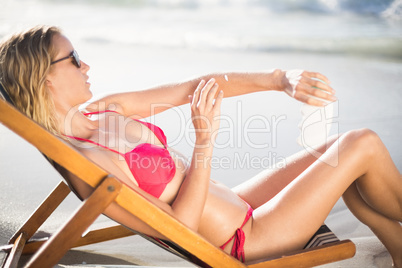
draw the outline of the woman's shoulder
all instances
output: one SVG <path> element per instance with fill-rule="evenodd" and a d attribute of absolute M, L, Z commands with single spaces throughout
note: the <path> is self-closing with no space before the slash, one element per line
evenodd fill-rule
<path fill-rule="evenodd" d="M 102 101 L 102 99 L 89 103 L 87 103 L 85 107 L 84 105 L 83 111 L 84 115 L 104 114 L 113 113 L 120 115 L 125 115 L 124 111 L 123 106 L 118 103 Z"/>

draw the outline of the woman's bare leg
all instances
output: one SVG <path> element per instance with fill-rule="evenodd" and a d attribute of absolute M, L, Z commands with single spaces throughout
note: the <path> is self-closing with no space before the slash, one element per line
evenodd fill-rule
<path fill-rule="evenodd" d="M 354 182 L 343 195 L 343 199 L 350 210 L 359 220 L 370 227 L 370 228 L 384 245 L 393 257 L 394 265 L 396 267 L 402 267 L 402 263 L 397 262 L 402 260 L 402 226 L 398 221 L 390 219 L 382 215 L 369 206 L 362 198 L 357 187 L 356 182 Z"/>
<path fill-rule="evenodd" d="M 261 172 L 252 178 L 233 188 L 233 191 L 237 194 L 244 200 L 251 205 L 254 209 L 264 204 L 277 194 L 312 164 L 317 161 L 317 157 L 303 150 L 285 159 L 286 166 L 278 168 L 273 167 Z M 329 137 L 327 143 L 319 146 L 314 150 L 322 155 L 339 137 L 339 135 L 334 135 Z"/>
<path fill-rule="evenodd" d="M 246 256 L 248 260 L 258 259 L 271 255 L 281 254 L 290 250 L 301 248 L 324 221 L 335 203 L 357 178 L 356 184 L 359 189 L 361 198 L 379 214 L 391 220 L 401 221 L 402 185 L 400 174 L 393 163 L 385 147 L 373 132 L 364 130 L 350 132 L 344 135 L 323 154 L 320 161 L 316 161 L 311 165 L 271 200 L 265 204 L 256 209 L 252 219 L 244 228 L 247 237 L 245 246 Z M 338 157 L 339 165 L 335 168 L 326 164 L 334 159 Z M 389 249 L 395 263 L 399 263 L 398 256 L 394 256 L 395 249 Z M 377 194 L 378 188 L 382 191 L 381 195 Z M 392 248 L 394 244 L 390 242 L 388 246 Z"/>

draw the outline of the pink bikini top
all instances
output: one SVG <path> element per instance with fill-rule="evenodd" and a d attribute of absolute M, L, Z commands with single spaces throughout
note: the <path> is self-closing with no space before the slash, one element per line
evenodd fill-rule
<path fill-rule="evenodd" d="M 124 157 L 131 172 L 141 189 L 150 194 L 158 198 L 160 197 L 167 185 L 174 177 L 176 170 L 175 164 L 167 148 L 167 140 L 165 134 L 159 127 L 147 122 L 143 122 L 139 120 L 132 119 L 143 124 L 149 128 L 161 142 L 164 146 L 163 148 L 154 144 L 144 143 L 138 145 L 130 151 L 124 154 L 120 152 L 103 145 L 90 140 L 72 136 L 66 136 L 70 138 L 91 143 L 119 154 Z M 107 110 L 98 112 L 86 113 L 84 115 L 89 115 L 116 111 Z"/>

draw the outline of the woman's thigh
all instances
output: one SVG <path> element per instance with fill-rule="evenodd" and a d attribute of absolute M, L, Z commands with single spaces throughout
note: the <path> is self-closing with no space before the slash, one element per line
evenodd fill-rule
<path fill-rule="evenodd" d="M 355 142 L 361 136 L 358 131 L 343 135 L 321 156 L 320 161 L 316 161 L 300 174 L 283 189 L 271 199 L 254 210 L 252 221 L 244 230 L 246 235 L 245 251 L 247 260 L 256 259 L 279 254 L 302 248 L 324 221 L 337 201 L 355 179 L 365 174 L 369 165 L 364 148 L 364 143 Z M 335 167 L 328 164 L 335 157 L 339 164 Z"/>
<path fill-rule="evenodd" d="M 237 194 L 244 200 L 250 204 L 254 209 L 269 201 L 290 183 L 313 163 L 317 160 L 317 155 L 322 155 L 339 137 L 339 135 L 334 135 L 329 138 L 326 144 L 321 145 L 313 150 L 318 154 L 312 154 L 304 150 L 303 150 L 287 158 L 286 157 L 285 166 L 280 168 L 272 168 L 265 170 L 243 183 L 232 189 Z"/>

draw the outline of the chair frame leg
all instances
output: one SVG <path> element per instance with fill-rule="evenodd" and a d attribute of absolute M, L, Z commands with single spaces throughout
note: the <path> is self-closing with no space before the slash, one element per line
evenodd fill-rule
<path fill-rule="evenodd" d="M 68 195 L 71 192 L 68 186 L 62 181 L 54 188 L 54 189 L 46 198 L 28 219 L 20 228 L 10 239 L 8 242 L 9 244 L 13 244 L 19 236 L 23 233 L 26 235 L 26 240 L 29 240 L 46 220 L 62 202 Z"/>
<path fill-rule="evenodd" d="M 51 267 L 57 264 L 57 263 L 74 244 L 103 211 L 113 202 L 120 191 L 121 187 L 121 183 L 116 178 L 109 176 L 103 180 L 103 181 L 90 196 L 82 204 L 79 208 L 67 222 L 44 244 L 30 260 L 25 267 Z"/>
<path fill-rule="evenodd" d="M 15 239 L 15 241 L 11 250 L 4 265 L 4 267 L 11 268 L 15 268 L 18 266 L 18 262 L 23 250 L 25 244 L 27 240 L 27 236 L 25 233 L 21 233 L 17 239 Z"/>
<path fill-rule="evenodd" d="M 12 268 L 17 266 L 21 255 L 28 254 L 35 254 L 39 249 L 43 245 L 49 240 L 49 237 L 34 239 L 31 238 L 46 220 L 64 200 L 71 191 L 64 181 L 60 181 L 60 182 L 17 231 L 13 235 L 9 240 L 8 245 L 4 245 L 0 247 L 0 250 L 7 252 L 6 258 L 2 266 L 4 268 Z M 112 226 L 90 231 L 78 239 L 71 248 L 83 246 L 115 239 L 136 235 L 134 232 L 121 225 Z"/>
<path fill-rule="evenodd" d="M 14 234 L 9 240 L 7 245 L 0 248 L 1 250 L 8 251 L 7 257 L 5 262 L 3 265 L 4 268 L 17 267 L 20 256 L 24 253 L 27 242 L 54 211 L 63 201 L 68 195 L 71 192 L 68 186 L 62 181 L 61 181 L 30 216 L 19 229 Z"/>

